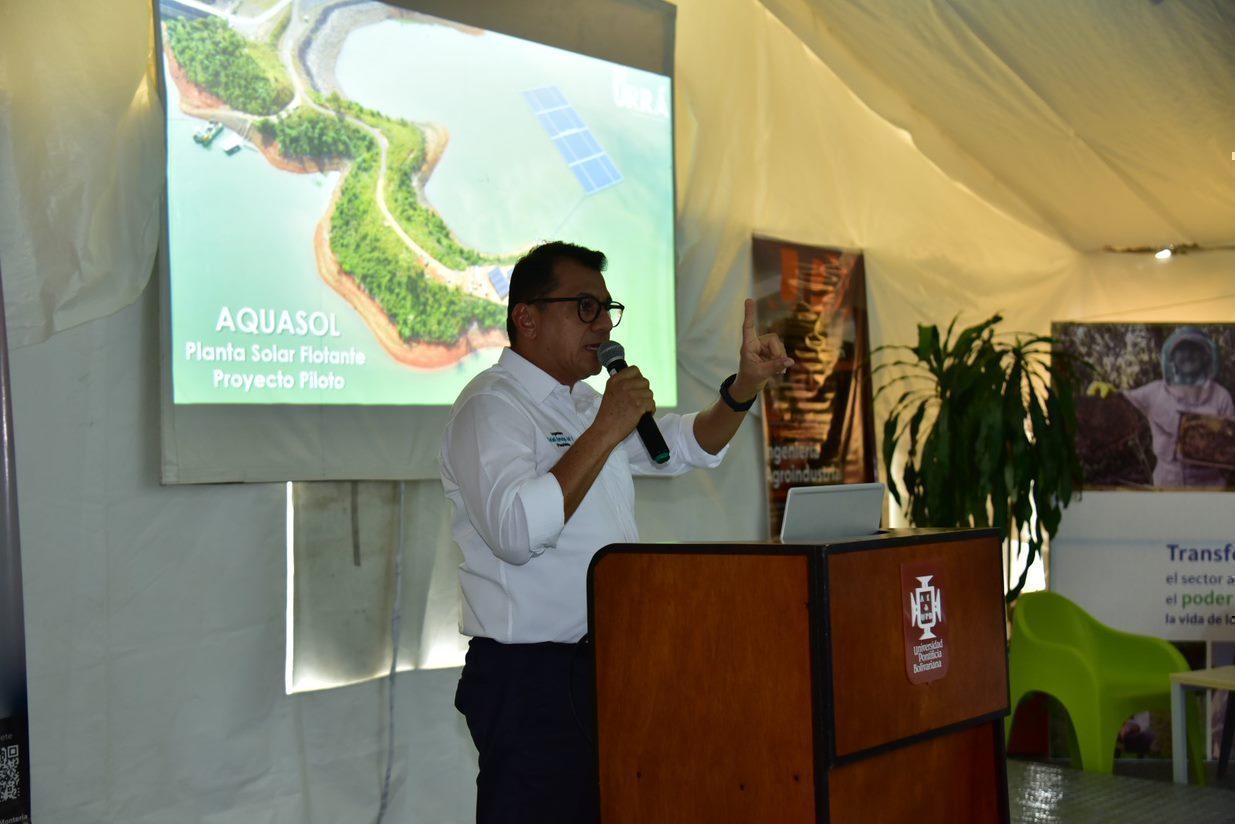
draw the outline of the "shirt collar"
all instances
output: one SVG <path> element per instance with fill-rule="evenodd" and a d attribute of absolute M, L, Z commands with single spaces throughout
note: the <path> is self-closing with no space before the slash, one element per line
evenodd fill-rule
<path fill-rule="evenodd" d="M 539 367 L 534 364 L 508 347 L 503 350 L 499 357 L 499 364 L 514 377 L 517 383 L 521 385 L 535 401 L 545 401 L 557 387 L 562 386 L 559 382 Z"/>
<path fill-rule="evenodd" d="M 582 393 L 581 397 L 590 399 L 600 394 L 584 381 L 577 382 L 573 388 L 559 383 L 556 379 L 524 357 L 507 347 L 500 354 L 499 363 L 528 393 L 537 403 L 545 400 L 558 388 L 573 398 L 576 393 Z"/>

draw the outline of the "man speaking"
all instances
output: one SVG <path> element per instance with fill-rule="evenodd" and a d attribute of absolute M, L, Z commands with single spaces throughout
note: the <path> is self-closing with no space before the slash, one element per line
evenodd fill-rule
<path fill-rule="evenodd" d="M 738 371 L 721 385 L 718 398 L 709 409 L 689 415 L 666 414 L 651 422 L 655 406 L 651 387 L 636 366 L 625 366 L 619 349 L 603 352 L 611 375 L 602 396 L 583 381 L 602 370 L 601 349 L 621 319 L 625 306 L 613 300 L 604 281 L 605 255 L 573 244 L 554 241 L 534 248 L 517 263 L 511 275 L 507 320 L 510 348 L 465 387 L 452 408 L 440 455 L 441 480 L 453 508 L 452 534 L 461 548 L 462 632 L 472 637 L 455 698 L 479 753 L 477 822 L 587 823 L 599 820 L 594 724 L 593 661 L 586 641 L 586 573 L 592 556 L 606 544 L 637 542 L 632 475 L 679 475 L 695 467 L 715 467 L 766 381 L 792 364 L 777 335 L 755 335 L 753 301 L 746 300 Z"/>

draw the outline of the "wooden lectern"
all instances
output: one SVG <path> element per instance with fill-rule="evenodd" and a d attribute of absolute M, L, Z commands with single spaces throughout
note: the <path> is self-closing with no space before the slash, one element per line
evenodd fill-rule
<path fill-rule="evenodd" d="M 598 553 L 589 572 L 589 623 L 596 656 L 598 746 L 603 824 L 687 824 L 823 822 L 873 824 L 888 822 L 1008 822 L 1009 812 L 1002 722 L 1009 702 L 1000 542 L 995 530 L 906 530 L 821 545 L 738 544 L 612 545 Z"/>

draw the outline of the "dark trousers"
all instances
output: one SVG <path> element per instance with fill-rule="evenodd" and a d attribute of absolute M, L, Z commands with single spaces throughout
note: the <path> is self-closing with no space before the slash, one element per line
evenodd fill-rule
<path fill-rule="evenodd" d="M 477 824 L 596 824 L 599 820 L 597 757 L 595 745 L 595 699 L 594 668 L 591 644 L 501 644 L 485 637 L 471 640 L 455 698 L 455 707 L 463 714 L 480 757 L 477 784 Z"/>

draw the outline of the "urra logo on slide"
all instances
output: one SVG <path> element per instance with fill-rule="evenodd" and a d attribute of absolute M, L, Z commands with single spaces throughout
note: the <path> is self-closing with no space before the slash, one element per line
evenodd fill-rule
<path fill-rule="evenodd" d="M 943 678 L 947 673 L 950 656 L 947 643 L 947 624 L 944 603 L 944 587 L 941 582 L 940 562 L 928 560 L 901 565 L 902 612 L 904 635 L 906 674 L 912 684 L 923 684 Z"/>

